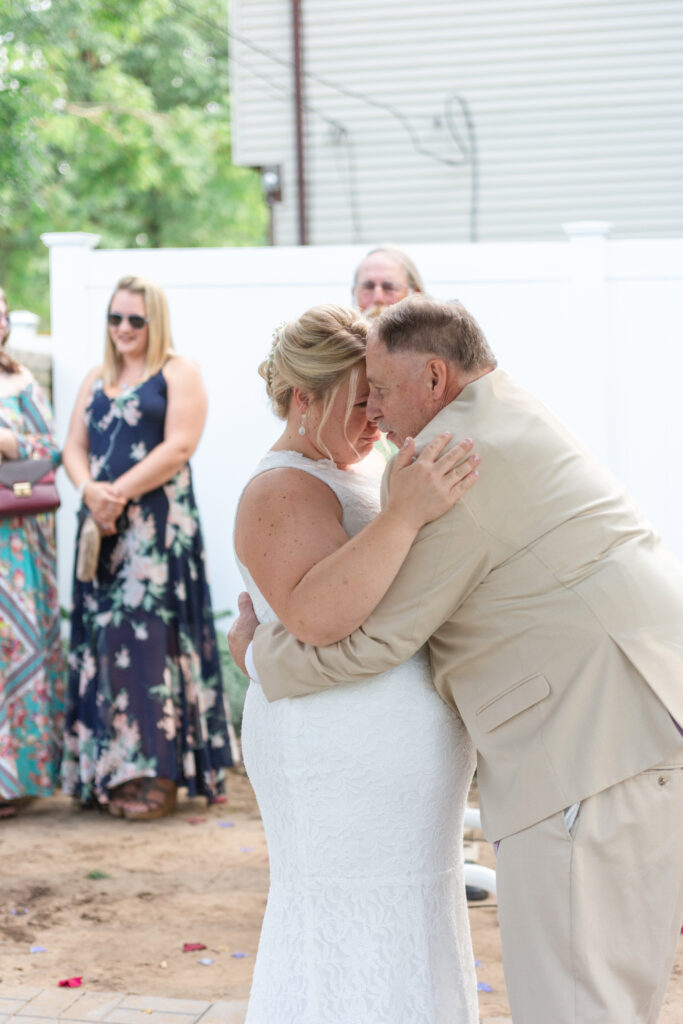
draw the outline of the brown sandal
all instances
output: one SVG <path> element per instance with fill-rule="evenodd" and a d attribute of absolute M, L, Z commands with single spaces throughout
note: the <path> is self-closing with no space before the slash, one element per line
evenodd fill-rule
<path fill-rule="evenodd" d="M 8 819 L 16 817 L 17 813 L 17 808 L 15 802 L 10 801 L 4 802 L 0 802 L 0 820 Z"/>
<path fill-rule="evenodd" d="M 112 816 L 120 818 L 124 816 L 124 804 L 132 802 L 138 799 L 144 778 L 134 778 L 129 780 L 114 787 L 109 790 L 109 802 L 107 806 L 109 812 Z"/>
<path fill-rule="evenodd" d="M 138 794 L 130 800 L 124 800 L 121 804 L 124 819 L 129 820 L 153 820 L 172 813 L 176 806 L 177 787 L 173 779 L 155 777 L 141 779 Z"/>

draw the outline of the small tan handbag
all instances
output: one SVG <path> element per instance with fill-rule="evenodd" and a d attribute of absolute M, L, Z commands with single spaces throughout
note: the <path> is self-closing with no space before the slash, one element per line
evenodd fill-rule
<path fill-rule="evenodd" d="M 78 543 L 76 565 L 76 579 L 81 582 L 92 582 L 97 573 L 99 559 L 101 540 L 100 530 L 92 516 L 88 515 L 85 519 L 81 528 Z"/>

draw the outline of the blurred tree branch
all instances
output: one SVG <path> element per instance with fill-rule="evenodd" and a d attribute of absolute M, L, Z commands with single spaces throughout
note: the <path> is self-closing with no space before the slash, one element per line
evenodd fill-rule
<path fill-rule="evenodd" d="M 266 242 L 267 214 L 257 173 L 231 164 L 227 36 L 211 31 L 199 17 L 167 0 L 4 0 L 0 29 L 0 285 L 7 288 L 13 308 L 28 307 L 48 319 L 48 255 L 39 238 L 43 231 L 90 231 L 102 235 L 102 247 L 257 245 Z M 228 17 L 223 0 L 201 0 L 201 12 L 219 23 Z"/>

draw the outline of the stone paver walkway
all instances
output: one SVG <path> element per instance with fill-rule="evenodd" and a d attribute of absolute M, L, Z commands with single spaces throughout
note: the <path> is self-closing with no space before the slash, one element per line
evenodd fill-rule
<path fill-rule="evenodd" d="M 82 989 L 55 988 L 41 989 L 36 987 L 0 985 L 0 1024 L 66 1024 L 71 1021 L 80 1024 L 99 1024 L 104 1021 L 110 1024 L 244 1024 L 247 1004 L 245 1000 L 224 1000 L 212 1003 L 204 1001 L 125 995 L 107 992 L 89 992 Z M 481 1024 L 512 1024 L 510 1017 L 482 1018 Z"/>
<path fill-rule="evenodd" d="M 207 1001 L 124 995 L 110 992 L 89 992 L 82 989 L 57 988 L 45 989 L 0 985 L 0 1024 L 48 1024 L 52 1022 L 78 1022 L 82 1024 L 98 1024 L 105 1021 L 109 1024 L 199 1024 L 244 1024 L 247 1001 L 222 1001 L 211 1003 Z"/>

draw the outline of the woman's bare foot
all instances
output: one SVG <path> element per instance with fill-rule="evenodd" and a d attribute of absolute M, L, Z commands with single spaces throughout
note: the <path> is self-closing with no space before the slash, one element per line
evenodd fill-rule
<path fill-rule="evenodd" d="M 128 820 L 152 820 L 172 813 L 175 809 L 176 804 L 177 786 L 173 780 L 161 777 L 142 779 L 138 795 L 131 799 L 122 802 L 123 817 Z"/>
<path fill-rule="evenodd" d="M 111 815 L 115 817 L 124 817 L 124 806 L 128 803 L 135 800 L 139 797 L 144 778 L 134 778 L 114 787 L 109 790 L 109 799 L 108 808 Z"/>

